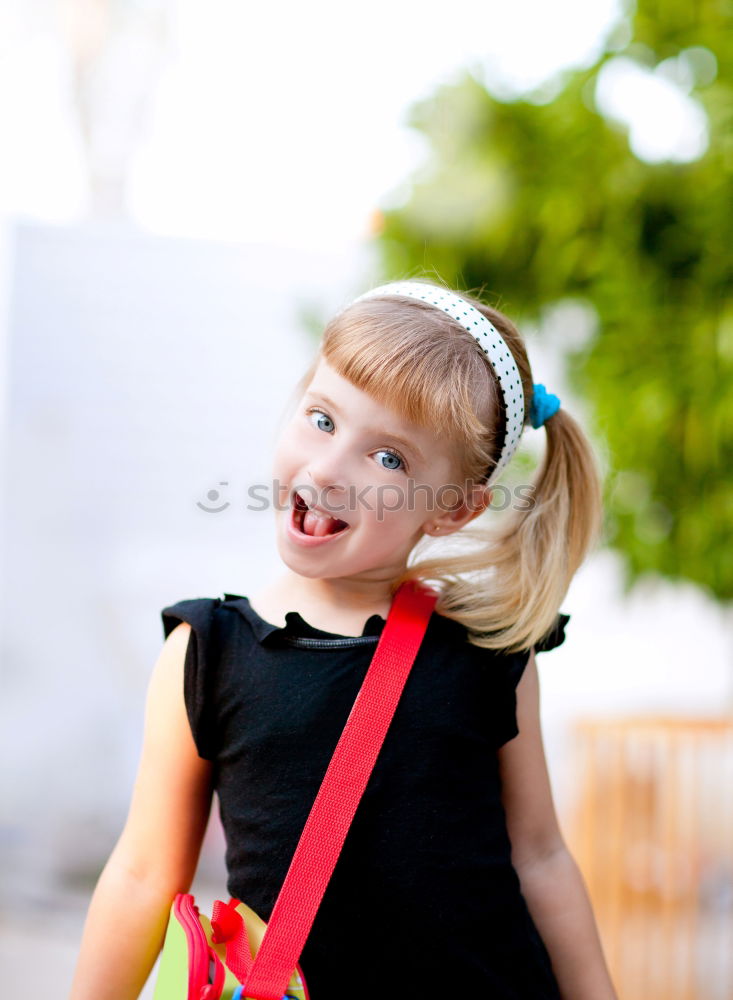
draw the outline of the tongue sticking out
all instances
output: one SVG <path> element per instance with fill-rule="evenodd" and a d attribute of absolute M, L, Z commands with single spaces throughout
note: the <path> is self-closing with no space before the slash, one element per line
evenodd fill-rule
<path fill-rule="evenodd" d="M 319 537 L 338 532 L 347 526 L 345 522 L 333 518 L 320 516 L 310 511 L 306 511 L 303 518 L 302 529 L 305 534 Z"/>

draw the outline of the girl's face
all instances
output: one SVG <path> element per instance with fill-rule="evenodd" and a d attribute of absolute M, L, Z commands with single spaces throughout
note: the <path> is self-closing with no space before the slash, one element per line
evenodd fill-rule
<path fill-rule="evenodd" d="M 278 489 L 276 509 L 277 541 L 282 560 L 298 575 L 317 578 L 342 577 L 388 580 L 403 572 L 409 552 L 426 531 L 441 537 L 476 515 L 465 507 L 462 515 L 449 444 L 430 430 L 410 424 L 347 381 L 322 359 L 290 422 L 285 425 L 277 442 L 272 472 Z M 304 513 L 295 492 L 311 508 L 318 508 L 319 512 Z"/>

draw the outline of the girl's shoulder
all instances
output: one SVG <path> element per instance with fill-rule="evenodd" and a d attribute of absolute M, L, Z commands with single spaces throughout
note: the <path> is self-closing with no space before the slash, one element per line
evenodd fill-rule
<path fill-rule="evenodd" d="M 187 713 L 199 755 L 207 759 L 213 759 L 215 753 L 216 733 L 212 722 L 221 693 L 223 683 L 237 652 L 244 620 L 236 613 L 239 596 L 224 594 L 219 597 L 199 597 L 182 599 L 163 608 L 160 613 L 165 641 L 181 623 L 187 623 L 190 627 L 184 662 L 184 694 Z"/>
<path fill-rule="evenodd" d="M 489 650 L 468 642 L 468 629 L 451 620 L 451 625 L 461 631 L 463 643 L 469 657 L 479 666 L 483 668 L 489 667 L 495 678 L 509 683 L 510 690 L 516 688 L 529 661 L 533 648 L 536 653 L 549 651 L 562 645 L 566 638 L 565 629 L 572 616 L 558 611 L 555 621 L 543 636 L 535 643 L 533 647 L 511 652 L 501 649 Z"/>
<path fill-rule="evenodd" d="M 558 611 L 555 622 L 547 632 L 533 645 L 534 653 L 546 652 L 558 647 L 566 640 L 565 629 L 571 616 Z M 517 687 L 531 656 L 532 649 L 526 649 L 511 656 L 510 679 L 513 687 Z"/>
<path fill-rule="evenodd" d="M 211 629 L 216 613 L 222 602 L 221 598 L 199 597 L 182 599 L 161 609 L 164 638 L 167 639 L 171 632 L 182 622 L 188 623 L 194 632 L 200 629 L 207 631 Z"/>
<path fill-rule="evenodd" d="M 552 625 L 542 637 L 536 641 L 533 648 L 535 652 L 542 652 L 549 651 L 559 646 L 564 642 L 566 637 L 565 632 L 566 627 L 572 616 L 568 614 L 559 611 Z M 467 640 L 469 632 L 467 627 L 452 619 L 439 615 L 438 618 L 443 626 L 443 630 L 446 634 L 459 635 Z M 491 650 L 494 655 L 501 657 L 519 657 L 527 660 L 531 654 L 532 649 L 527 648 L 514 653 L 510 653 L 501 649 Z M 473 648 L 485 654 L 490 651 L 471 644 Z"/>
<path fill-rule="evenodd" d="M 224 593 L 218 597 L 207 597 L 185 598 L 163 608 L 160 612 L 163 626 L 164 638 L 167 639 L 171 632 L 182 622 L 189 623 L 192 631 L 200 641 L 210 640 L 223 633 L 228 626 L 230 631 L 242 620 L 247 621 L 251 615 L 246 614 L 248 600 L 240 595 Z"/>

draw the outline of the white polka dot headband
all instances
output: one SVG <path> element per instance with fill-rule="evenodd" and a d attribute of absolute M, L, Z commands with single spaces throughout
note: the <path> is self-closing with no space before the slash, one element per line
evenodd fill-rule
<path fill-rule="evenodd" d="M 506 408 L 506 435 L 499 459 L 487 480 L 487 485 L 496 480 L 511 459 L 519 444 L 525 420 L 524 396 L 520 374 L 513 356 L 502 336 L 490 321 L 471 304 L 451 291 L 430 284 L 413 281 L 387 283 L 363 294 L 354 301 L 390 295 L 402 295 L 425 302 L 447 313 L 467 330 L 475 339 L 487 357 L 497 377 Z M 543 385 L 537 383 L 533 388 L 533 398 L 529 416 L 533 427 L 539 427 L 560 407 L 560 401 L 557 396 L 547 393 Z"/>

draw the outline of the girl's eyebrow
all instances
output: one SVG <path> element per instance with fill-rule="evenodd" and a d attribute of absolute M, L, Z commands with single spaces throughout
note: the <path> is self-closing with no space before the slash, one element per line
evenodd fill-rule
<path fill-rule="evenodd" d="M 399 444 L 407 451 L 411 452 L 420 462 L 425 463 L 425 459 L 420 449 L 416 444 L 393 432 L 380 429 L 370 429 L 366 432 L 376 437 L 383 437 L 392 439 Z M 340 412 L 338 407 L 329 397 L 322 393 L 317 393 L 310 391 L 306 394 L 314 399 L 320 400 L 338 414 Z"/>

